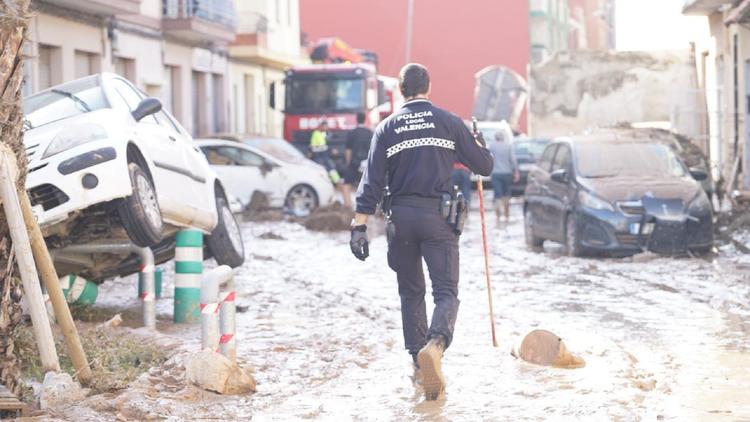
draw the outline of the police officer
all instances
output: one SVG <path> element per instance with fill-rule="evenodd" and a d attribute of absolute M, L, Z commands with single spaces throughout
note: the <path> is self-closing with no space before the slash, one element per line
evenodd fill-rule
<path fill-rule="evenodd" d="M 389 234 L 388 265 L 397 273 L 405 346 L 422 374 L 422 382 L 427 400 L 435 400 L 444 390 L 445 383 L 441 370 L 442 354 L 452 341 L 459 303 L 458 296 L 459 261 L 458 238 L 455 228 L 445 219 L 444 198 L 452 193 L 451 175 L 454 162 L 459 161 L 477 174 L 488 175 L 492 172 L 493 160 L 491 153 L 480 145 L 459 117 L 435 106 L 428 99 L 431 85 L 428 71 L 424 66 L 412 63 L 402 67 L 399 76 L 400 89 L 406 100 L 404 106 L 380 124 L 376 129 L 368 158 L 368 164 L 357 192 L 355 217 L 352 222 L 350 246 L 354 255 L 364 261 L 369 254 L 366 224 L 368 216 L 374 214 L 386 190 L 391 198 L 384 201 L 384 208 L 389 208 L 395 232 Z M 428 328 L 425 305 L 425 282 L 421 259 L 426 261 L 431 281 L 435 306 L 431 323 Z"/>

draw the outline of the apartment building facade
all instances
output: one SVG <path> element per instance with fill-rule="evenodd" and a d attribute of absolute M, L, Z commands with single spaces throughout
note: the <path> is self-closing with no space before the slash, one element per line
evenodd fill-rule
<path fill-rule="evenodd" d="M 26 53 L 24 94 L 27 95 L 76 78 L 103 71 L 121 74 L 133 82 L 147 94 L 161 99 L 164 107 L 174 114 L 194 136 L 204 136 L 222 132 L 252 132 L 277 136 L 281 134 L 281 114 L 267 108 L 266 89 L 269 81 L 283 77 L 283 70 L 299 56 L 298 0 L 38 0 L 33 2 L 34 14 L 30 27 Z M 242 35 L 270 33 L 271 44 L 264 50 L 244 52 L 236 62 L 230 55 L 230 49 L 244 44 Z M 256 16 L 284 13 L 290 16 L 283 26 L 272 23 L 258 30 L 247 7 L 259 8 L 260 4 L 266 7 Z M 253 59 L 264 54 L 282 58 L 270 64 Z"/>
<path fill-rule="evenodd" d="M 281 137 L 283 132 L 283 116 L 281 111 L 269 109 L 270 83 L 283 81 L 285 71 L 292 66 L 310 62 L 301 49 L 300 42 L 300 23 L 299 0 L 262 0 L 246 1 L 238 0 L 236 4 L 239 23 L 237 36 L 229 48 L 231 87 L 230 85 L 231 131 L 236 133 L 265 134 Z"/>
<path fill-rule="evenodd" d="M 704 0 L 686 0 L 682 13 L 691 16 L 708 16 L 710 28 L 710 39 L 706 41 L 707 48 L 696 52 L 697 61 L 705 76 L 705 101 L 708 109 L 709 143 L 707 150 L 714 168 L 730 184 L 729 189 L 750 190 L 750 28 L 750 1 Z"/>
<path fill-rule="evenodd" d="M 529 19 L 531 47 L 531 65 L 543 62 L 557 51 L 572 51 L 585 49 L 600 50 L 615 49 L 615 0 L 529 0 Z"/>

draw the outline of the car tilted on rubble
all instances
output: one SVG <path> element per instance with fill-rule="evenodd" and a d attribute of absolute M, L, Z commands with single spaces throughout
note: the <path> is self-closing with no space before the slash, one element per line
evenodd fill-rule
<path fill-rule="evenodd" d="M 539 248 L 545 239 L 562 243 L 567 254 L 574 256 L 595 252 L 619 255 L 630 255 L 646 250 L 666 254 L 681 254 L 689 252 L 707 253 L 713 246 L 713 213 L 709 198 L 699 182 L 706 179 L 706 172 L 701 169 L 689 169 L 670 147 L 659 141 L 629 137 L 610 132 L 559 139 L 548 145 L 536 167 L 529 175 L 524 202 L 525 239 L 528 247 Z"/>
<path fill-rule="evenodd" d="M 239 228 L 229 207 L 224 188 L 187 131 L 161 105 L 158 99 L 148 97 L 125 79 L 115 74 L 101 73 L 65 83 L 24 98 L 24 141 L 28 158 L 27 189 L 34 212 L 51 248 L 96 240 L 129 239 L 138 246 L 149 246 L 161 252 L 170 250 L 171 239 L 180 228 L 197 228 L 207 235 L 207 250 L 221 263 L 236 267 L 244 261 L 243 243 Z M 98 270 L 73 268 L 104 276 L 133 272 L 138 268 Z"/>

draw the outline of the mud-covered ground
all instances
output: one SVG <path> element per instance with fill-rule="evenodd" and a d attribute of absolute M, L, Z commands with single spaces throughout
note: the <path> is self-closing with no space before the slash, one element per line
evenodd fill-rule
<path fill-rule="evenodd" d="M 725 421 L 750 420 L 750 257 L 726 247 L 714 258 L 665 258 L 646 254 L 627 259 L 581 259 L 562 257 L 555 245 L 546 245 L 543 254 L 525 250 L 521 215 L 516 206 L 510 225 L 490 229 L 491 267 L 499 348 L 491 345 L 478 213 L 473 214 L 461 242 L 461 302 L 454 343 L 445 355 L 444 369 L 448 384 L 444 400 L 424 402 L 420 388 L 413 383 L 410 358 L 403 348 L 396 278 L 386 265 L 384 237 L 372 240 L 371 257 L 363 264 L 349 254 L 347 233 L 313 233 L 298 224 L 280 222 L 244 223 L 248 259 L 237 275 L 239 302 L 250 308 L 238 316 L 238 355 L 254 368 L 259 390 L 253 396 L 225 397 L 182 386 L 174 361 L 147 376 L 128 390 L 102 398 L 91 398 L 56 415 L 64 419 L 132 420 L 145 418 L 235 420 L 385 420 L 468 421 L 489 420 L 622 420 Z M 587 361 L 585 368 L 570 370 L 535 367 L 515 360 L 508 352 L 519 337 L 537 327 L 558 333 L 572 350 Z M 183 351 L 197 347 L 199 329 L 173 326 L 168 322 L 172 304 L 170 277 L 166 277 L 165 298 L 159 302 L 160 330 L 183 341 Z M 102 304 L 138 308 L 133 277 L 103 284 L 100 295 Z"/>

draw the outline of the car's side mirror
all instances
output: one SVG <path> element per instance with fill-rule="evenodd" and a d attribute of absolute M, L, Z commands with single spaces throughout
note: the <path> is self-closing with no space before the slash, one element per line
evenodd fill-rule
<path fill-rule="evenodd" d="M 553 171 L 550 175 L 551 180 L 561 183 L 567 183 L 568 181 L 568 172 L 564 169 L 558 169 Z"/>
<path fill-rule="evenodd" d="M 266 160 L 264 160 L 260 166 L 261 173 L 265 175 L 266 174 L 270 172 L 274 169 L 280 166 L 270 161 Z"/>
<path fill-rule="evenodd" d="M 704 181 L 708 179 L 708 175 L 707 171 L 701 168 L 690 168 L 689 172 L 690 172 L 691 176 L 697 181 Z"/>
<path fill-rule="evenodd" d="M 142 100 L 138 105 L 131 113 L 131 114 L 136 121 L 140 121 L 145 117 L 154 114 L 162 110 L 162 105 L 159 99 L 153 97 L 149 97 Z"/>

